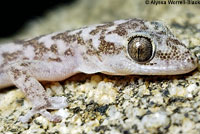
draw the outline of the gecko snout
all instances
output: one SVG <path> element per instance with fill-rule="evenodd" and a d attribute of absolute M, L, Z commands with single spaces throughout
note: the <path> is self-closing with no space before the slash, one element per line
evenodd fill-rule
<path fill-rule="evenodd" d="M 174 39 L 169 38 L 167 41 L 167 45 L 168 45 L 170 52 L 171 50 L 171 55 L 173 55 L 172 60 L 176 61 L 174 63 L 176 67 L 177 65 L 177 73 L 180 74 L 189 72 L 195 69 L 196 67 L 197 69 L 198 62 L 197 57 L 191 52 L 189 50 L 185 45 L 186 44 L 184 44 L 179 41 L 180 40 Z"/>

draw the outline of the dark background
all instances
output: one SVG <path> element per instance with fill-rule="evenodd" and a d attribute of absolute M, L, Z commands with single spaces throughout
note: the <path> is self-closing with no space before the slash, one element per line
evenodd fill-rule
<path fill-rule="evenodd" d="M 65 4 L 69 5 L 76 1 L 77 0 L 39 0 L 41 1 L 33 0 L 28 0 L 24 1 L 18 0 L 1 0 L 0 5 L 0 38 L 5 38 L 11 36 L 15 34 L 27 23 L 34 19 L 40 18 L 40 17 L 44 16 L 46 12 L 64 4 L 67 5 Z"/>

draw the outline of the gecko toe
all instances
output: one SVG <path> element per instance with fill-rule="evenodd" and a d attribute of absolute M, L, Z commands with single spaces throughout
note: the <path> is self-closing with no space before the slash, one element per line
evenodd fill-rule
<path fill-rule="evenodd" d="M 32 110 L 31 110 L 23 116 L 21 116 L 18 118 L 18 122 L 19 121 L 23 123 L 27 123 L 34 115 L 38 113 L 38 111 L 33 108 Z"/>
<path fill-rule="evenodd" d="M 54 123 L 61 122 L 62 121 L 62 117 L 58 115 L 53 115 L 49 112 L 46 110 L 44 109 L 39 112 L 42 116 L 46 117 L 49 121 L 56 122 Z"/>
<path fill-rule="evenodd" d="M 50 121 L 57 123 L 62 121 L 62 117 L 57 115 L 53 115 Z"/>
<path fill-rule="evenodd" d="M 19 121 L 23 123 L 27 123 L 29 120 L 30 119 L 25 116 L 21 116 L 18 118 L 18 122 Z"/>
<path fill-rule="evenodd" d="M 58 109 L 63 108 L 68 106 L 67 99 L 66 97 L 62 96 L 63 97 L 59 97 L 55 96 L 57 97 L 51 97 L 48 99 L 50 103 L 50 106 L 47 107 L 47 109 Z"/>

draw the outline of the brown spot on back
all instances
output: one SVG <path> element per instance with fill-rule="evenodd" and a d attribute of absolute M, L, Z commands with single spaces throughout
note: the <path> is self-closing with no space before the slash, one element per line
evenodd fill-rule
<path fill-rule="evenodd" d="M 5 61 L 12 61 L 18 59 L 21 54 L 22 56 L 22 51 L 15 51 L 17 52 L 10 53 L 6 52 L 2 54 L 3 57 Z"/>
<path fill-rule="evenodd" d="M 58 45 L 54 44 L 53 45 L 52 44 L 50 48 L 51 52 L 53 52 L 54 54 L 58 54 L 57 46 Z"/>
<path fill-rule="evenodd" d="M 145 25 L 143 21 L 138 19 L 132 19 L 128 21 L 121 24 L 118 24 L 118 25 L 115 30 L 108 32 L 108 34 L 116 33 L 117 34 L 120 36 L 128 35 L 127 34 L 127 29 L 137 29 L 135 28 L 140 27 L 140 29 L 144 30 L 148 29 Z"/>
<path fill-rule="evenodd" d="M 107 28 L 112 26 L 115 24 L 112 22 L 108 22 L 110 23 L 106 23 L 102 25 L 96 26 L 97 27 L 88 34 L 95 35 L 101 31 L 105 31 L 106 29 Z"/>
<path fill-rule="evenodd" d="M 76 37 L 77 35 L 77 43 L 83 45 L 85 45 L 85 43 L 83 39 L 80 35 L 82 32 L 81 30 L 79 33 L 77 33 Z"/>
<path fill-rule="evenodd" d="M 20 71 L 19 70 L 12 67 L 11 68 L 11 73 L 12 71 L 14 75 L 14 79 L 17 80 L 20 76 Z"/>
<path fill-rule="evenodd" d="M 85 45 L 85 43 L 83 39 L 80 35 L 82 32 L 83 31 L 79 31 L 78 33 L 70 35 L 69 32 L 71 31 L 67 31 L 67 32 L 56 34 L 58 35 L 52 36 L 53 41 L 54 40 L 62 40 L 67 43 L 68 46 L 70 44 L 77 41 L 78 44 Z"/>
<path fill-rule="evenodd" d="M 87 49 L 86 54 L 91 56 L 95 55 L 93 56 L 97 56 L 100 61 L 102 61 L 100 54 L 100 52 L 96 49 L 93 47 L 92 43 L 92 39 L 88 39 L 90 40 L 86 41 L 87 45 Z M 86 57 L 85 54 L 84 56 Z M 85 57 L 85 59 L 86 59 L 86 58 Z"/>
<path fill-rule="evenodd" d="M 106 54 L 119 54 L 120 52 L 123 48 L 124 47 L 120 47 L 118 48 L 113 44 L 115 43 L 105 41 L 105 36 L 101 36 L 99 40 L 100 40 L 100 44 L 98 48 L 100 50 L 97 50 L 101 53 Z"/>
<path fill-rule="evenodd" d="M 51 58 L 51 56 L 48 60 L 48 61 L 61 62 L 63 61 L 58 57 L 56 58 Z"/>
<path fill-rule="evenodd" d="M 35 58 L 37 59 L 41 59 L 43 55 L 47 53 L 49 50 L 49 49 L 45 47 L 43 43 L 39 43 L 41 44 L 38 44 L 37 48 L 36 46 L 35 48 L 34 52 L 35 50 Z"/>
<path fill-rule="evenodd" d="M 41 60 L 45 57 L 43 56 L 50 53 L 56 54 L 54 55 L 58 55 L 58 49 L 56 44 L 52 44 L 50 48 L 47 48 L 44 44 L 43 42 L 38 42 L 39 37 L 36 37 L 36 38 L 26 41 L 23 42 L 23 44 L 25 47 L 28 46 L 32 46 L 34 49 L 35 57 L 32 59 L 37 60 Z M 59 58 L 51 58 L 51 56 L 48 60 L 48 61 L 52 61 L 61 62 L 61 59 Z"/>
<path fill-rule="evenodd" d="M 23 42 L 23 44 L 25 47 L 28 46 L 32 46 L 34 49 L 35 55 L 34 59 L 37 60 L 42 59 L 43 55 L 47 53 L 47 52 L 51 50 L 51 49 L 45 47 L 44 43 L 41 42 L 40 44 L 38 41 L 38 39 L 41 37 L 36 37 L 36 38 L 26 41 Z"/>
<path fill-rule="evenodd" d="M 29 63 L 21 63 L 20 66 L 27 67 L 31 64 Z"/>
<path fill-rule="evenodd" d="M 74 56 L 74 54 L 70 48 L 68 48 L 64 53 L 65 55 L 70 56 Z"/>
<path fill-rule="evenodd" d="M 60 33 L 52 37 L 53 40 L 63 40 L 63 41 L 68 43 L 73 42 L 77 41 L 76 40 L 76 35 L 75 34 L 73 35 L 68 35 L 69 32 L 63 32 L 65 33 Z"/>

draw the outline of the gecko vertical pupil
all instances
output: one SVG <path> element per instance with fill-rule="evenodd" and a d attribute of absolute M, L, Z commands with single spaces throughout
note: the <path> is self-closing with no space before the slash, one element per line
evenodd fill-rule
<path fill-rule="evenodd" d="M 139 62 L 145 62 L 149 61 L 152 56 L 153 50 L 152 44 L 150 39 L 146 37 L 138 36 L 137 36 L 133 38 L 129 41 L 128 46 L 128 52 L 131 58 L 136 61 Z"/>

